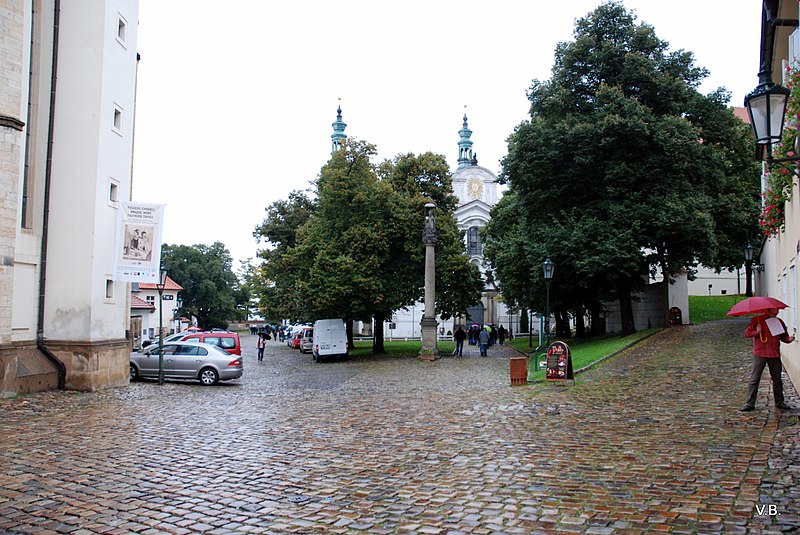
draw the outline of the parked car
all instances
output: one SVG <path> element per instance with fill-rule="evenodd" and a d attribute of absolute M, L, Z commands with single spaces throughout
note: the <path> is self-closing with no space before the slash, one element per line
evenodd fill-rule
<path fill-rule="evenodd" d="M 165 378 L 172 378 L 198 380 L 205 385 L 213 385 L 220 381 L 236 379 L 242 376 L 243 372 L 242 360 L 214 345 L 190 341 L 180 341 L 163 344 L 163 370 Z M 159 377 L 159 346 L 153 346 L 141 353 L 131 353 L 130 362 L 130 381 L 145 377 Z"/>
<path fill-rule="evenodd" d="M 300 349 L 301 345 L 302 335 L 302 330 L 297 330 L 292 332 L 293 333 L 288 343 L 289 347 L 296 349 Z"/>
<path fill-rule="evenodd" d="M 164 343 L 174 341 L 178 341 L 184 337 L 189 333 L 183 332 L 174 333 L 164 337 Z M 154 337 L 156 338 L 146 340 L 142 342 L 141 352 L 152 345 L 158 346 L 159 341 L 158 337 Z"/>
<path fill-rule="evenodd" d="M 207 343 L 217 346 L 231 354 L 237 355 L 241 356 L 241 348 L 240 339 L 238 333 L 226 331 L 216 331 L 185 333 L 181 340 L 184 341 L 193 341 Z"/>
<path fill-rule="evenodd" d="M 347 359 L 349 356 L 346 329 L 343 319 L 323 319 L 315 322 L 313 330 L 314 336 L 312 347 L 312 360 L 319 362 L 326 358 L 339 357 Z"/>
<path fill-rule="evenodd" d="M 311 352 L 313 348 L 313 337 L 314 329 L 311 327 L 306 327 L 301 330 L 300 351 L 302 353 Z"/>

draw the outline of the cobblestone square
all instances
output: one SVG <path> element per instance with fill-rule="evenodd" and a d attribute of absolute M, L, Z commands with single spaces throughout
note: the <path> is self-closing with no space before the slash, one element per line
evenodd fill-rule
<path fill-rule="evenodd" d="M 278 342 L 270 341 L 263 363 L 256 360 L 255 337 L 243 336 L 245 373 L 242 379 L 209 387 L 187 382 L 133 382 L 129 387 L 94 393 L 54 392 L 0 402 L 0 533 L 477 533 L 776 533 L 800 529 L 800 446 L 797 414 L 772 410 L 766 373 L 755 413 L 739 413 L 749 369 L 749 342 L 741 337 L 745 323 L 735 320 L 671 329 L 650 338 L 565 385 L 548 383 L 510 387 L 507 349 L 494 345 L 488 357 L 447 357 L 434 362 L 373 357 L 319 364 Z M 800 405 L 794 388 L 787 389 L 789 403 Z"/>

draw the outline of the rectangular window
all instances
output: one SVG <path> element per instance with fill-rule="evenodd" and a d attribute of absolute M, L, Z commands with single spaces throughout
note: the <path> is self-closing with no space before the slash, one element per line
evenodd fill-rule
<path fill-rule="evenodd" d="M 114 296 L 114 281 L 110 279 L 106 279 L 106 283 L 105 296 L 107 300 L 113 300 Z"/>
<path fill-rule="evenodd" d="M 151 295 L 147 295 L 149 296 L 146 296 L 146 301 L 149 303 L 153 304 L 155 301 L 155 297 Z"/>
<path fill-rule="evenodd" d="M 467 234 L 467 251 L 469 255 L 478 255 L 482 254 L 482 249 L 480 240 L 479 229 L 478 227 L 469 227 Z"/>
<path fill-rule="evenodd" d="M 118 106 L 114 104 L 113 119 L 113 124 L 112 129 L 121 135 L 122 133 L 122 118 L 123 110 Z"/>
<path fill-rule="evenodd" d="M 120 15 L 118 15 L 117 28 L 117 34 L 116 36 L 119 43 L 125 46 L 126 42 L 126 37 L 127 23 L 125 19 Z"/>
<path fill-rule="evenodd" d="M 119 182 L 114 179 L 109 179 L 109 202 L 112 206 L 116 206 L 116 204 L 119 200 Z"/>

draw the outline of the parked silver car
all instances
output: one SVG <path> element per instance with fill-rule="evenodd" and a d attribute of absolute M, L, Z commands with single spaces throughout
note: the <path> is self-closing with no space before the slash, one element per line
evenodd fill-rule
<path fill-rule="evenodd" d="M 164 344 L 163 370 L 165 378 L 172 378 L 198 380 L 205 385 L 213 385 L 220 381 L 236 379 L 243 375 L 243 365 L 240 356 L 230 354 L 216 346 L 205 343 L 182 341 Z M 144 377 L 159 377 L 159 346 L 148 347 L 143 353 L 132 353 L 130 357 L 130 377 L 131 381 Z"/>

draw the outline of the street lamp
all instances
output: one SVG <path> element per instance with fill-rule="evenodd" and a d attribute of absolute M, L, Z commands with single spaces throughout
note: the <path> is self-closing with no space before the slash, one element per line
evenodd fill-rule
<path fill-rule="evenodd" d="M 181 312 L 183 301 L 181 297 L 176 298 L 175 321 L 176 319 L 175 332 L 177 333 L 181 332 Z"/>
<path fill-rule="evenodd" d="M 784 120 L 790 90 L 778 84 L 772 83 L 770 71 L 765 64 L 759 74 L 759 85 L 745 97 L 744 103 L 749 115 L 752 128 L 758 145 L 766 145 L 766 158 L 768 162 L 794 161 L 798 158 L 771 159 L 771 144 L 781 140 Z"/>
<path fill-rule="evenodd" d="M 549 302 L 550 284 L 552 280 L 555 268 L 555 264 L 548 257 L 542 264 L 546 286 L 546 305 L 545 328 L 545 348 L 549 347 L 550 321 L 550 306 Z"/>
<path fill-rule="evenodd" d="M 745 261 L 746 291 L 745 293 L 747 297 L 751 297 L 752 295 L 751 277 L 752 273 L 752 265 L 753 253 L 754 249 L 751 243 L 748 241 L 744 249 Z"/>
<path fill-rule="evenodd" d="M 163 385 L 164 381 L 163 358 L 164 355 L 163 350 L 163 330 L 162 325 L 163 293 L 167 277 L 167 270 L 163 268 L 160 271 L 160 281 L 156 285 L 159 297 L 159 375 L 158 384 Z"/>

